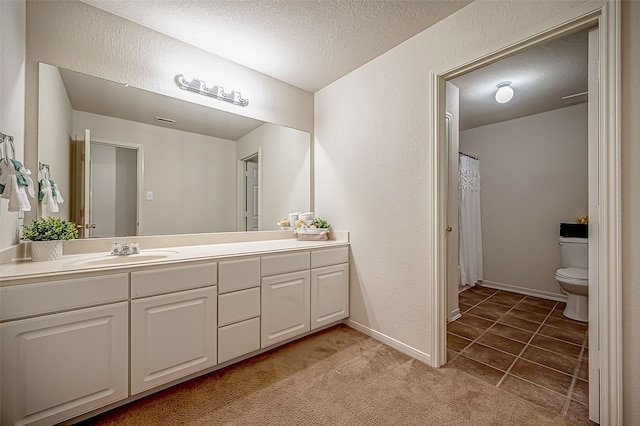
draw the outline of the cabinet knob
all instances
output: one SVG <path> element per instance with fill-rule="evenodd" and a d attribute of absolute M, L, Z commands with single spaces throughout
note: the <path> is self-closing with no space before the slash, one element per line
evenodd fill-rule
<path fill-rule="evenodd" d="M 453 228 L 450 226 L 449 225 L 446 229 L 447 232 L 450 233 L 452 232 Z"/>

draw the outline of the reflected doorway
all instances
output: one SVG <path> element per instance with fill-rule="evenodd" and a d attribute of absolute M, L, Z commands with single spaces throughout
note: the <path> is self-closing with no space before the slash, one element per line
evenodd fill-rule
<path fill-rule="evenodd" d="M 244 210 L 243 216 L 244 218 L 244 231 L 259 231 L 259 153 L 252 156 L 243 160 L 244 170 Z"/>

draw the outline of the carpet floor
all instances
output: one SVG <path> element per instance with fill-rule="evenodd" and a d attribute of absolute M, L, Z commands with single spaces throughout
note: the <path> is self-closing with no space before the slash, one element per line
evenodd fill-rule
<path fill-rule="evenodd" d="M 344 325 L 339 325 L 255 357 L 187 382 L 84 421 L 83 425 L 363 425 L 581 425 L 577 419 L 561 416 L 482 381 L 455 368 L 435 369 Z"/>

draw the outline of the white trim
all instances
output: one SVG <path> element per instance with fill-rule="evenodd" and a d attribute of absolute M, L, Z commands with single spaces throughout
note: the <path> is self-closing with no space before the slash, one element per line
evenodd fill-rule
<path fill-rule="evenodd" d="M 509 291 L 515 293 L 551 300 L 563 302 L 567 301 L 568 297 L 567 295 L 549 292 L 541 290 L 534 289 L 516 286 L 493 281 L 483 280 L 481 285 L 484 287 L 501 290 Z"/>
<path fill-rule="evenodd" d="M 342 322 L 348 326 L 385 344 L 411 357 L 430 365 L 432 364 L 430 355 L 416 349 L 388 336 L 363 325 L 350 319 L 346 319 Z"/>
<path fill-rule="evenodd" d="M 136 235 L 142 235 L 143 227 L 141 220 L 142 198 L 144 195 L 144 147 L 142 144 L 98 138 L 90 136 L 90 144 L 94 143 L 124 148 L 136 150 L 137 166 L 137 197 L 136 210 L 137 208 L 136 217 Z"/>
<path fill-rule="evenodd" d="M 446 362 L 446 252 L 443 247 L 446 212 L 443 193 L 446 188 L 447 170 L 443 144 L 445 81 L 520 51 L 543 41 L 597 25 L 601 34 L 601 78 L 599 123 L 601 132 L 599 189 L 601 202 L 600 211 L 600 290 L 599 329 L 601 341 L 600 398 L 600 423 L 615 425 L 623 422 L 621 297 L 622 291 L 621 266 L 621 243 L 620 110 L 620 61 L 620 7 L 617 0 L 585 3 L 491 46 L 461 61 L 455 66 L 430 74 L 431 108 L 430 123 L 430 174 L 432 197 L 431 248 L 433 252 L 431 267 L 433 316 L 431 325 L 433 354 L 431 366 L 438 367 Z"/>
<path fill-rule="evenodd" d="M 451 320 L 448 322 L 452 322 L 460 318 L 462 315 L 459 308 L 455 308 L 451 313 Z"/>

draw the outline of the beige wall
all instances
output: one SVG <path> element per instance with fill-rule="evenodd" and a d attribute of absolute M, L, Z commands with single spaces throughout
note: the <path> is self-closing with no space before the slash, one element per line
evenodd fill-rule
<path fill-rule="evenodd" d="M 429 90 L 429 73 L 453 68 L 475 52 L 488 52 L 501 40 L 551 18 L 578 4 L 574 2 L 503 2 L 477 1 L 316 93 L 315 102 L 315 138 L 316 208 L 329 214 L 338 228 L 349 229 L 352 255 L 351 272 L 351 319 L 377 333 L 387 336 L 417 355 L 431 353 L 431 294 L 433 283 L 428 280 L 432 272 L 428 266 L 432 254 L 429 249 L 432 238 L 427 228 L 432 210 L 429 176 L 429 122 L 432 94 Z M 637 77 L 640 61 L 640 2 L 623 2 L 622 98 L 622 179 L 623 251 L 622 276 L 623 285 L 624 405 L 625 424 L 632 425 L 640 416 L 640 326 L 640 262 L 640 232 L 638 221 L 640 206 L 640 173 L 636 164 L 640 154 L 640 146 L 637 141 L 640 130 L 640 82 Z"/>
<path fill-rule="evenodd" d="M 24 163 L 24 117 L 25 97 L 24 93 L 25 77 L 25 3 L 21 1 L 0 1 L 0 132 L 13 136 L 16 150 L 16 158 Z M 23 221 L 18 219 L 18 213 L 8 213 L 8 200 L 2 199 L 0 203 L 0 250 L 18 244 L 18 225 Z M 34 209 L 36 200 L 29 198 Z"/>
<path fill-rule="evenodd" d="M 236 229 L 236 143 L 232 141 L 114 118 L 74 110 L 73 117 L 73 135 L 84 135 L 84 129 L 90 129 L 92 139 L 102 139 L 143 145 L 144 154 L 144 187 L 141 196 L 141 221 L 142 235 L 232 231 Z M 146 191 L 153 191 L 153 201 L 146 200 Z"/>
<path fill-rule="evenodd" d="M 41 136 L 38 150 L 40 162 L 50 165 L 51 178 L 57 184 L 65 202 L 59 205 L 59 213 L 49 213 L 44 205 L 38 205 L 38 213 L 43 216 L 58 216 L 69 220 L 70 214 L 70 153 L 72 130 L 72 107 L 58 69 L 41 63 L 40 67 L 39 102 L 38 109 L 49 112 L 45 114 L 39 114 L 38 127 L 38 132 Z M 34 181 L 41 177 L 34 173 Z"/>
<path fill-rule="evenodd" d="M 237 153 L 238 160 L 244 159 L 260 151 L 260 191 L 259 230 L 273 230 L 280 229 L 277 223 L 290 212 L 305 212 L 309 210 L 311 201 L 309 192 L 311 175 L 310 164 L 310 134 L 305 132 L 270 124 L 264 124 L 238 140 Z"/>
<path fill-rule="evenodd" d="M 640 158 L 640 80 L 637 73 L 640 68 L 640 1 L 623 1 L 622 6 L 622 79 L 621 83 L 622 93 L 621 135 L 622 139 L 622 277 L 623 284 L 622 295 L 622 318 L 624 397 L 624 415 L 625 425 L 635 425 L 640 418 L 640 264 L 640 189 L 640 168 L 637 163 Z"/>
<path fill-rule="evenodd" d="M 544 297 L 563 297 L 554 275 L 560 264 L 558 236 L 560 222 L 575 222 L 575 218 L 588 212 L 587 103 L 463 131 L 460 134 L 460 150 L 480 159 L 484 280 L 485 284 Z"/>
<path fill-rule="evenodd" d="M 431 213 L 429 126 L 432 94 L 429 90 L 430 72 L 445 70 L 478 51 L 539 22 L 549 19 L 577 4 L 572 2 L 501 2 L 477 1 L 316 93 L 315 102 L 315 208 L 333 219 L 337 229 L 349 229 L 353 260 L 351 264 L 351 319 L 406 346 L 411 351 L 428 359 L 433 350 L 431 329 L 432 306 L 429 262 L 433 255 L 429 249 L 433 238 L 430 234 Z"/>

